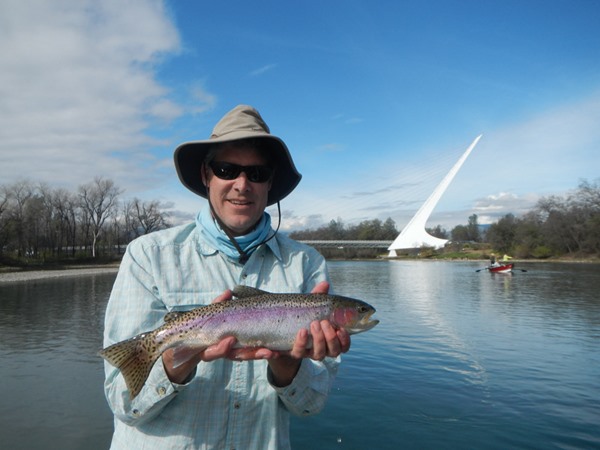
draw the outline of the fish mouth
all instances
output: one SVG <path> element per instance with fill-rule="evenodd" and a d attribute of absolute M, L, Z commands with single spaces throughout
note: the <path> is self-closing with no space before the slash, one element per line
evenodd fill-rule
<path fill-rule="evenodd" d="M 351 333 L 355 333 L 364 332 L 369 330 L 376 326 L 380 321 L 376 319 L 370 320 L 371 316 L 376 312 L 373 310 L 363 316 L 354 326 L 350 328 L 346 327 L 346 330 Z"/>

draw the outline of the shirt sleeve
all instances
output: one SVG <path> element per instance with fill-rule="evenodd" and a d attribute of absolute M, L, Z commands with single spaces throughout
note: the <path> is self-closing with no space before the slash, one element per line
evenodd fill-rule
<path fill-rule="evenodd" d="M 134 242 L 129 245 L 122 261 L 107 307 L 105 319 L 104 342 L 105 347 L 155 328 L 159 325 L 167 311 L 165 306 L 158 297 L 149 257 L 141 246 Z M 156 416 L 185 386 L 170 383 L 160 357 L 153 367 L 147 381 L 139 394 L 132 401 L 120 371 L 105 360 L 105 393 L 109 406 L 117 418 L 128 425 L 138 425 L 146 422 Z"/>
<path fill-rule="evenodd" d="M 329 393 L 337 372 L 341 360 L 338 356 L 337 358 L 327 358 L 323 361 L 319 362 L 308 359 L 303 359 L 299 370 L 291 384 L 284 387 L 276 387 L 273 383 L 272 374 L 269 367 L 268 372 L 268 380 L 277 393 L 280 399 L 290 413 L 299 416 L 307 416 L 319 413 L 325 406 Z"/>

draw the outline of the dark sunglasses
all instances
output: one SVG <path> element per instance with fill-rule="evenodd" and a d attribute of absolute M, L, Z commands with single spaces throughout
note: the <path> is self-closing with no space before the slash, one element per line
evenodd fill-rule
<path fill-rule="evenodd" d="M 250 182 L 259 183 L 264 183 L 270 180 L 273 174 L 273 169 L 266 165 L 243 166 L 231 163 L 218 161 L 212 161 L 208 164 L 216 177 L 225 180 L 233 180 L 239 177 L 240 173 L 244 172 Z"/>

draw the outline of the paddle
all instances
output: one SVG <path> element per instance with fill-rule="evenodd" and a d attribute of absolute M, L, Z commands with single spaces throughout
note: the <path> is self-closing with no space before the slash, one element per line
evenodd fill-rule
<path fill-rule="evenodd" d="M 479 272 L 483 270 L 488 270 L 488 267 L 484 267 L 486 268 L 482 268 L 475 271 L 478 272 Z"/>

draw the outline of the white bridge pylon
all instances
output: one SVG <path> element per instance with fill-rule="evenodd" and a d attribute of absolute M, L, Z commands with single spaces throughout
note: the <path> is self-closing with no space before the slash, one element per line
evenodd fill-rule
<path fill-rule="evenodd" d="M 482 136 L 478 135 L 475 139 L 444 178 L 402 231 L 399 235 L 393 242 L 388 249 L 389 252 L 388 257 L 393 257 L 397 256 L 396 250 L 419 248 L 425 246 L 437 248 L 442 248 L 449 240 L 435 237 L 429 234 L 425 229 L 426 223 L 438 202 L 463 164 Z"/>

